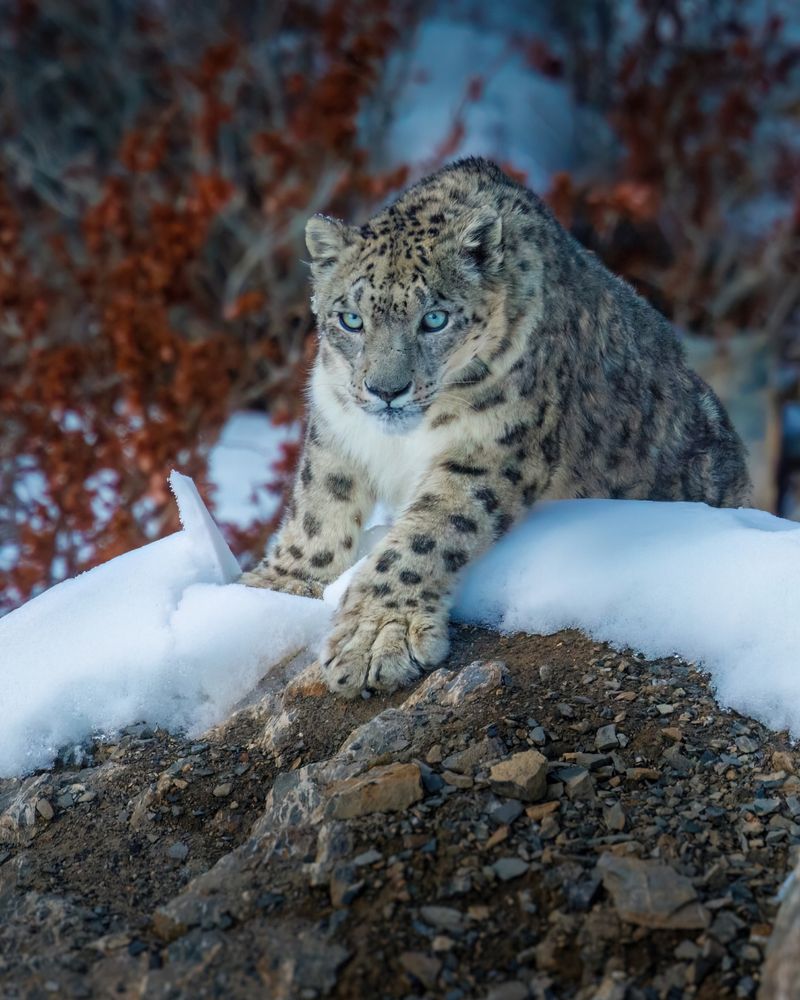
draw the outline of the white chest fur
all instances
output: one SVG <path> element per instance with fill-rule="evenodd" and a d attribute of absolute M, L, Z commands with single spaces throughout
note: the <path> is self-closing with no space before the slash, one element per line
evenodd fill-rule
<path fill-rule="evenodd" d="M 353 405 L 344 408 L 335 398 L 325 379 L 316 377 L 312 383 L 312 395 L 317 408 L 343 451 L 365 470 L 370 479 L 378 499 L 395 512 L 404 506 L 412 497 L 420 479 L 446 444 L 446 435 L 440 431 L 432 431 L 423 424 L 406 434 L 386 434 L 376 419 Z"/>

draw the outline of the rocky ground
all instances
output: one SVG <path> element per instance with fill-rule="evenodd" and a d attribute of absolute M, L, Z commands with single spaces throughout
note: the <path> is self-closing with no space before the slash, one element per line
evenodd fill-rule
<path fill-rule="evenodd" d="M 716 706 L 703 675 L 677 659 L 654 663 L 595 644 L 576 634 L 507 638 L 467 628 L 456 630 L 452 659 L 409 691 L 354 703 L 336 702 L 306 670 L 279 693 L 268 690 L 224 726 L 193 742 L 141 724 L 130 728 L 117 743 L 95 743 L 82 767 L 63 760 L 54 771 L 0 784 L 0 997 L 297 997 L 594 998 L 604 1000 L 800 996 L 797 979 L 780 965 L 781 947 L 773 946 L 769 984 L 760 986 L 777 907 L 776 895 L 800 852 L 800 755 L 785 736 Z M 795 954 L 800 904 L 785 903 L 775 937 Z"/>

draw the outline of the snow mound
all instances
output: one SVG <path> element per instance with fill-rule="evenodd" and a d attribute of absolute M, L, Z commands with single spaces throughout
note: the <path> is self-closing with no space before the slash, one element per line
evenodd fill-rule
<path fill-rule="evenodd" d="M 331 611 L 320 602 L 231 584 L 239 575 L 238 563 L 218 531 L 190 479 L 173 472 L 170 482 L 179 505 L 183 530 L 120 557 L 52 588 L 0 621 L 0 776 L 19 775 L 51 764 L 60 748 L 79 742 L 94 732 L 111 733 L 140 719 L 166 727 L 199 732 L 222 719 L 271 667 L 300 649 L 321 639 Z"/>
<path fill-rule="evenodd" d="M 455 616 L 466 622 L 488 625 L 504 632 L 550 633 L 572 627 L 619 647 L 630 647 L 652 658 L 676 654 L 699 665 L 710 674 L 719 702 L 778 730 L 786 728 L 800 738 L 800 525 L 760 511 L 745 509 L 713 509 L 704 504 L 633 501 L 577 500 L 542 504 L 470 569 L 457 595 Z"/>
<path fill-rule="evenodd" d="M 223 719 L 272 667 L 304 648 L 316 649 L 356 565 L 327 589 L 324 602 L 236 585 L 240 569 L 190 480 L 173 472 L 171 479 L 184 529 L 53 588 L 0 621 L 0 776 L 18 775 L 51 764 L 59 750 L 94 733 L 112 733 L 137 720 L 197 733 Z M 657 658 L 678 654 L 710 671 L 720 703 L 800 737 L 800 525 L 754 510 L 716 510 L 702 504 L 584 500 L 543 503 L 467 571 L 457 592 L 454 614 L 459 619 L 509 632 L 547 633 L 577 627 L 595 638 Z M 386 530 L 377 523 L 366 535 L 374 545 Z"/>

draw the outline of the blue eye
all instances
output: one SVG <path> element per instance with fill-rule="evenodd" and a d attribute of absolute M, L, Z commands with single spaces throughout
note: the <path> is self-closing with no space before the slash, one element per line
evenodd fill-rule
<path fill-rule="evenodd" d="M 438 332 L 445 328 L 449 321 L 449 314 L 442 310 L 435 310 L 427 312 L 423 317 L 421 325 L 424 330 L 428 332 Z"/>
<path fill-rule="evenodd" d="M 363 329 L 363 320 L 359 314 L 352 312 L 344 312 L 338 314 L 339 322 L 342 328 L 349 332 L 357 332 Z"/>

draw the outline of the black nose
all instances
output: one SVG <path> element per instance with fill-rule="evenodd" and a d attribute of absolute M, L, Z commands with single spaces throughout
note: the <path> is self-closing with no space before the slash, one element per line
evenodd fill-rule
<path fill-rule="evenodd" d="M 376 387 L 371 385 L 365 380 L 364 385 L 366 389 L 369 393 L 378 397 L 388 404 L 392 401 L 408 391 L 412 384 L 410 381 L 404 386 L 400 388 L 395 388 L 385 389 Z"/>

